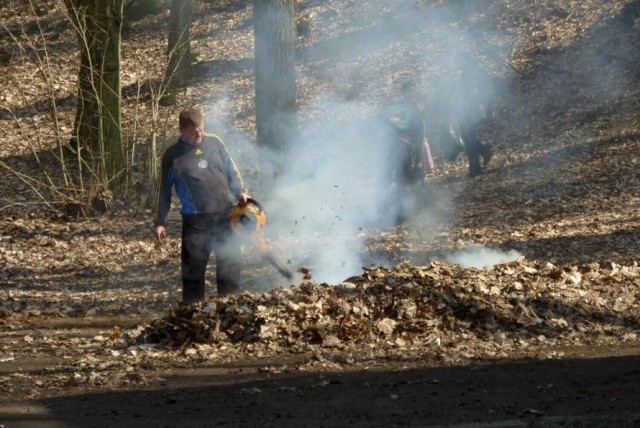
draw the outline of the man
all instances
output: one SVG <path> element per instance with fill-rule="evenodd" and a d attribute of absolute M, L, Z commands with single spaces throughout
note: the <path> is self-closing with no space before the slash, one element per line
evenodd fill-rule
<path fill-rule="evenodd" d="M 423 181 L 427 172 L 433 168 L 425 132 L 425 107 L 420 93 L 412 82 L 404 82 L 401 88 L 400 102 L 389 107 L 389 118 L 392 128 L 392 132 L 397 144 L 395 148 L 399 152 L 398 167 L 394 174 L 395 181 L 404 186 Z"/>
<path fill-rule="evenodd" d="M 404 222 L 408 217 L 413 208 L 415 201 L 410 188 L 416 184 L 423 184 L 426 175 L 433 167 L 425 132 L 425 109 L 423 96 L 413 82 L 407 81 L 402 84 L 398 94 L 399 99 L 397 103 L 387 106 L 383 109 L 384 119 L 389 128 L 389 134 L 388 159 L 390 163 L 391 183 L 391 191 L 388 205 L 396 224 Z"/>
<path fill-rule="evenodd" d="M 475 177 L 481 174 L 483 165 L 485 168 L 489 163 L 493 154 L 491 146 L 481 143 L 477 136 L 477 130 L 488 118 L 491 114 L 491 107 L 493 95 L 493 85 L 489 74 L 483 69 L 468 54 L 459 53 L 454 56 L 453 64 L 454 76 L 447 92 L 450 106 L 450 133 L 455 141 L 453 145 L 458 149 L 449 154 L 450 160 L 454 160 L 460 151 L 464 150 L 468 158 L 470 176 Z M 482 165 L 479 160 L 482 156 Z"/>
<path fill-rule="evenodd" d="M 205 273 L 211 251 L 215 252 L 217 289 L 219 296 L 240 291 L 240 242 L 232 234 L 229 219 L 230 210 L 236 201 L 247 202 L 248 195 L 244 189 L 240 173 L 220 138 L 212 134 L 205 135 L 203 115 L 197 108 L 189 108 L 182 111 L 179 116 L 180 139 L 165 149 L 163 154 L 154 210 L 154 232 L 157 240 L 161 245 L 166 237 L 166 217 L 170 209 L 172 186 L 181 202 L 182 227 L 181 266 L 184 303 L 194 303 L 204 300 L 205 290 Z"/>

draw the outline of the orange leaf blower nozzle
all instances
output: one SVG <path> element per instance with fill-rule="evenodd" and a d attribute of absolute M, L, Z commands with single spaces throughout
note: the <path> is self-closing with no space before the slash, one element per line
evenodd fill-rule
<path fill-rule="evenodd" d="M 266 225 L 267 216 L 260 203 L 250 197 L 246 203 L 241 202 L 232 208 L 229 217 L 232 231 L 243 238 L 251 238 L 265 260 L 275 267 L 277 271 L 288 279 L 293 277 L 291 271 L 278 262 L 273 255 L 268 249 L 264 236 L 264 229 Z"/>

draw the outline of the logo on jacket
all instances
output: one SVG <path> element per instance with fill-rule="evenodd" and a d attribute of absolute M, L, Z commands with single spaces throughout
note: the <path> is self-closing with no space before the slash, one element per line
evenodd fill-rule
<path fill-rule="evenodd" d="M 207 168 L 208 165 L 208 161 L 206 159 L 202 159 L 198 162 L 198 166 L 203 169 Z"/>

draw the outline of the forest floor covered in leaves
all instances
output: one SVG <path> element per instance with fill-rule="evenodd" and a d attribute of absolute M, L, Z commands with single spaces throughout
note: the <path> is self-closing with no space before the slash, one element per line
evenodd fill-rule
<path fill-rule="evenodd" d="M 640 26 L 621 12 L 628 1 L 536 2 L 485 2 L 454 26 L 463 32 L 488 20 L 503 30 L 512 60 L 495 71 L 509 88 L 496 115 L 481 134 L 496 152 L 485 173 L 473 179 L 466 176 L 466 158 L 449 164 L 437 158 L 435 172 L 415 192 L 420 202 L 413 219 L 391 228 L 361 231 L 363 260 L 387 259 L 386 266 L 371 265 L 335 284 L 319 283 L 297 271 L 292 285 L 285 282 L 247 246 L 244 265 L 247 293 L 219 298 L 208 287 L 209 300 L 193 307 L 180 305 L 179 238 L 175 232 L 161 248 L 152 241 L 149 211 L 127 207 L 102 218 L 70 221 L 6 210 L 0 225 L 0 427 L 161 426 L 426 426 L 476 424 L 503 426 L 640 426 L 640 173 L 640 48 Z M 385 49 L 350 58 L 330 57 L 330 45 L 367 39 L 368 28 L 345 29 L 344 23 L 367 11 L 364 2 L 302 2 L 312 33 L 301 40 L 300 93 L 302 103 L 331 84 L 327 79 L 357 62 L 364 79 L 339 90 L 361 94 L 397 74 L 407 73 Z M 199 19 L 209 18 L 212 28 L 195 27 L 201 67 L 210 71 L 210 80 L 188 88 L 181 96 L 206 98 L 206 91 L 216 92 L 225 78 L 235 86 L 236 128 L 249 130 L 250 72 L 242 67 L 229 72 L 221 59 L 225 39 L 230 63 L 242 59 L 250 9 L 222 1 L 220 6 L 209 5 Z M 437 56 L 439 34 L 426 29 L 401 35 L 412 43 L 420 41 Z M 296 238 L 269 236 L 274 253 L 283 261 L 297 248 Z M 395 11 L 384 8 L 367 18 L 374 26 Z M 135 48 L 163 51 L 161 39 Z M 18 102 L 6 83 L 3 103 Z M 332 248 L 331 235 L 319 237 L 317 244 Z M 411 57 L 406 44 L 393 52 Z M 312 108 L 301 113 L 303 119 L 319 114 Z M 10 162 L 9 147 L 2 147 L 4 159 Z M 169 230 L 180 229 L 175 216 Z M 411 16 L 399 14 L 399 26 Z M 5 201 L 13 188 L 1 190 Z M 140 31 L 154 27 L 142 22 Z"/>

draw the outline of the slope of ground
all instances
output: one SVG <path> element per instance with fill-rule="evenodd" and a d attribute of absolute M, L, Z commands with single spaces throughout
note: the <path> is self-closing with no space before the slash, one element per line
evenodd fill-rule
<path fill-rule="evenodd" d="M 151 241 L 148 213 L 133 208 L 108 218 L 69 222 L 20 215 L 11 208 L 0 222 L 0 390 L 0 424 L 7 426 L 345 426 L 416 426 L 493 423 L 503 426 L 639 426 L 640 299 L 640 191 L 639 26 L 624 12 L 638 2 L 487 2 L 463 13 L 453 7 L 457 2 L 419 2 L 424 8 L 407 10 L 387 2 L 307 1 L 298 4 L 310 23 L 310 34 L 300 41 L 301 116 L 308 121 L 332 114 L 312 101 L 330 85 L 347 94 L 356 106 L 370 95 L 380 105 L 393 93 L 393 80 L 412 73 L 438 74 L 423 57 L 445 55 L 443 28 L 454 27 L 463 34 L 482 34 L 472 46 L 506 88 L 499 111 L 482 135 L 497 151 L 489 170 L 475 180 L 466 177 L 464 159 L 448 165 L 439 160 L 426 185 L 414 190 L 422 202 L 415 220 L 388 230 L 364 230 L 363 260 L 374 260 L 382 254 L 391 267 L 371 267 L 339 284 L 319 284 L 297 276 L 295 287 L 286 287 L 249 247 L 244 262 L 249 294 L 211 300 L 193 308 L 179 305 L 179 239 L 174 236 L 161 248 Z M 211 96 L 227 90 L 234 95 L 214 101 L 230 106 L 230 122 L 243 133 L 252 131 L 250 8 L 243 2 L 207 3 L 194 29 L 203 79 L 180 96 L 206 105 Z M 3 102 L 25 122 L 45 120 L 36 98 L 19 98 L 22 67 L 5 64 Z M 3 115 L 3 160 L 26 161 L 29 150 L 16 144 L 11 118 Z M 162 40 L 156 35 L 147 41 L 129 40 L 132 52 L 149 61 L 162 55 Z M 360 52 L 357 47 L 390 22 L 395 30 L 393 49 L 382 40 L 373 52 Z M 413 31 L 411 11 L 443 16 L 431 27 Z M 493 259 L 487 267 L 454 265 L 451 256 Z M 293 237 L 271 242 L 282 260 L 295 245 Z M 143 32 L 158 28 L 159 14 L 131 29 Z M 21 184 L 5 187 L 2 200 L 9 201 Z M 351 43 L 355 47 L 339 57 L 333 47 Z M 61 76 L 70 95 L 74 75 Z M 21 17 L 2 10 L 10 25 Z M 517 255 L 497 264 L 496 256 Z M 331 249 L 331 240 L 317 243 Z"/>

